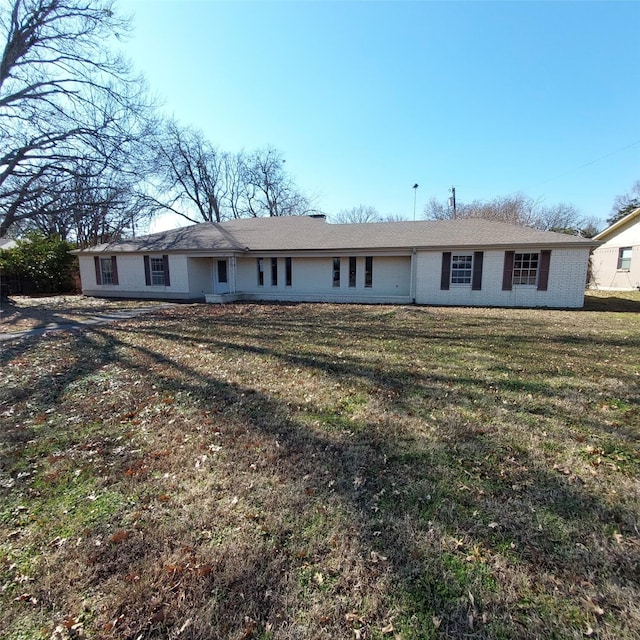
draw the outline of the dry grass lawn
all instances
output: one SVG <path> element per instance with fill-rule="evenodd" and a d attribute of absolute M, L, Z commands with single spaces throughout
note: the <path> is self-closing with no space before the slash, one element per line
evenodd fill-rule
<path fill-rule="evenodd" d="M 591 297 L 586 311 L 521 310 L 327 305 L 183 305 L 103 327 L 54 333 L 0 344 L 0 636 L 8 640 L 94 638 L 282 639 L 571 638 L 631 639 L 640 637 L 640 297 L 631 293 L 625 301 Z"/>

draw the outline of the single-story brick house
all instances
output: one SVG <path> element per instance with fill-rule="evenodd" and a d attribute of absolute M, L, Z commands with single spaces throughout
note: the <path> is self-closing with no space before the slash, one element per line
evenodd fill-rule
<path fill-rule="evenodd" d="M 120 297 L 224 301 L 296 301 L 575 308 L 583 305 L 589 254 L 595 242 L 578 237 L 479 219 L 351 224 L 329 224 L 322 215 L 293 217 L 240 219 L 221 223 L 203 223 L 78 251 L 82 288 L 85 295 Z"/>
<path fill-rule="evenodd" d="M 640 290 L 640 207 L 633 211 L 610 226 L 593 238 L 601 244 L 593 251 L 591 269 L 590 287 L 595 289 L 610 290 Z"/>

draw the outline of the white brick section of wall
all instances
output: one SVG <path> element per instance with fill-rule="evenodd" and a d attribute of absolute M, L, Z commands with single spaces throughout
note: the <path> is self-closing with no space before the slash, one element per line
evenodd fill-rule
<path fill-rule="evenodd" d="M 589 250 L 585 248 L 575 249 L 552 249 L 548 285 L 548 291 L 538 291 L 534 285 L 514 285 L 511 291 L 502 291 L 502 281 L 504 261 L 504 251 L 493 250 L 484 252 L 482 285 L 482 290 L 473 291 L 470 285 L 451 285 L 448 290 L 440 290 L 442 258 L 442 251 L 419 251 L 416 257 L 416 300 L 417 304 L 477 306 L 532 307 L 576 308 L 583 307 Z M 531 252 L 537 251 L 532 248 L 524 252 Z"/>
<path fill-rule="evenodd" d="M 405 298 L 410 297 L 410 284 L 411 260 L 409 256 L 373 256 L 373 276 L 372 287 L 365 287 L 365 256 L 356 256 L 356 287 L 349 287 L 349 273 L 350 263 L 348 255 L 336 255 L 340 260 L 340 287 L 333 287 L 333 257 L 292 257 L 292 274 L 291 285 L 287 287 L 285 277 L 285 257 L 277 257 L 278 273 L 277 284 L 273 286 L 271 276 L 271 257 L 264 257 L 263 262 L 264 285 L 258 285 L 257 257 L 245 258 L 237 258 L 237 291 L 251 295 L 253 299 L 328 300 L 326 301 L 347 300 L 387 300 L 394 297 Z"/>
<path fill-rule="evenodd" d="M 145 282 L 144 255 L 140 254 L 116 254 L 118 277 L 118 285 L 97 285 L 96 278 L 94 256 L 79 256 L 79 267 L 83 294 L 110 297 L 171 298 L 185 298 L 189 296 L 187 257 L 182 255 L 169 255 L 170 286 L 147 286 Z M 103 257 L 111 257 L 106 253 Z"/>

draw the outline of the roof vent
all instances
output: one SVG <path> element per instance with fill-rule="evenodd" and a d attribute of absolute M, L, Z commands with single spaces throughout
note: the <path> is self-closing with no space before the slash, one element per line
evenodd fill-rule
<path fill-rule="evenodd" d="M 322 219 L 322 220 L 326 219 L 326 215 L 324 214 L 309 214 L 308 217 L 315 219 Z"/>

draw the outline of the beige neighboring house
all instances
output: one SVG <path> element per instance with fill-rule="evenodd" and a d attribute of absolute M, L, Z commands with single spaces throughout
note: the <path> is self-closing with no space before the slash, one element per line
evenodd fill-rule
<path fill-rule="evenodd" d="M 638 208 L 594 237 L 601 243 L 592 253 L 591 268 L 590 288 L 605 290 L 640 290 L 640 208 Z"/>
<path fill-rule="evenodd" d="M 584 238 L 479 219 L 351 224 L 330 224 L 321 216 L 250 218 L 218 223 L 203 223 L 77 251 L 83 294 L 97 296 L 199 300 L 216 303 L 238 301 L 331 302 L 480 306 L 577 308 L 583 305 L 589 255 L 596 242 Z"/>

